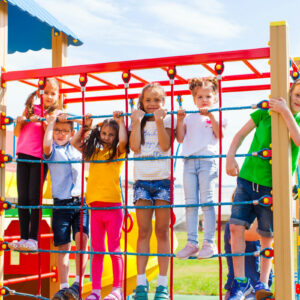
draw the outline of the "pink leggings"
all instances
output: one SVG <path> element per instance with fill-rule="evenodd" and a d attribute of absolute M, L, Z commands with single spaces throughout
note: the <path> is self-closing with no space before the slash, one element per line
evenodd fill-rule
<path fill-rule="evenodd" d="M 107 231 L 108 251 L 111 252 L 120 252 L 120 245 L 121 231 L 123 218 L 123 214 L 121 209 L 116 209 L 112 210 L 91 210 L 91 240 L 93 251 L 105 251 L 105 235 Z M 101 289 L 101 281 L 103 270 L 103 265 L 104 255 L 94 254 L 92 258 L 92 289 Z M 113 271 L 113 287 L 122 287 L 123 273 L 123 260 L 122 255 L 109 255 L 111 256 Z"/>

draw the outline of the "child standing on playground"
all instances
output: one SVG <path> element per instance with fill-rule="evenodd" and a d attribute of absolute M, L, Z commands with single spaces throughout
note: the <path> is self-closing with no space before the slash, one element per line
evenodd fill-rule
<path fill-rule="evenodd" d="M 82 172 L 80 164 L 73 163 L 49 163 L 49 168 L 52 184 L 52 195 L 55 207 L 69 206 L 81 206 L 81 180 Z M 61 251 L 69 251 L 71 247 L 71 241 L 70 237 L 72 228 L 73 238 L 76 244 L 76 250 L 87 250 L 89 230 L 89 219 L 88 210 L 83 210 L 83 229 L 82 242 L 80 235 L 80 209 L 61 209 L 53 209 L 53 214 L 52 227 L 54 235 L 54 245 Z M 44 137 L 43 145 L 44 159 L 50 162 L 63 161 L 81 160 L 82 156 L 69 142 L 74 134 L 73 125 L 73 121 L 56 121 L 58 115 L 46 115 L 47 127 Z M 70 288 L 68 283 L 69 271 L 69 253 L 60 252 L 57 257 L 57 262 L 60 285 L 60 290 L 53 296 L 52 300 L 61 300 L 70 299 L 79 300 L 80 264 L 80 254 L 75 254 L 76 268 L 76 276 L 75 281 Z M 82 254 L 82 274 L 84 274 L 88 257 L 88 254 Z M 61 117 L 67 117 L 67 115 L 61 115 Z"/>
<path fill-rule="evenodd" d="M 43 122 L 38 121 L 42 114 L 42 108 L 45 115 L 49 114 L 56 110 L 58 106 L 59 92 L 59 85 L 55 78 L 48 78 L 44 89 L 43 102 L 43 108 L 39 105 L 34 104 L 34 100 L 38 94 L 38 90 L 30 94 L 25 104 L 25 109 L 22 115 L 17 117 L 17 121 L 14 130 L 14 134 L 18 139 L 16 152 L 18 159 L 35 160 L 41 160 L 43 152 L 42 147 L 42 140 L 44 132 Z M 17 162 L 17 179 L 18 201 L 18 205 L 23 206 L 35 206 L 39 204 L 41 190 L 40 187 L 41 167 L 41 163 Z M 20 226 L 20 232 L 21 238 L 19 242 L 13 242 L 9 244 L 9 248 L 18 250 L 31 251 L 37 250 L 38 231 L 39 223 L 39 209 L 29 209 L 19 208 L 18 211 Z M 44 181 L 47 173 L 47 165 L 44 164 L 43 179 Z M 26 122 L 25 119 L 30 119 L 30 122 Z"/>
<path fill-rule="evenodd" d="M 72 144 L 79 150 L 83 152 L 85 160 L 106 160 L 109 162 L 103 163 L 90 163 L 89 175 L 87 183 L 87 187 L 86 200 L 87 204 L 93 208 L 106 208 L 104 209 L 92 209 L 90 214 L 91 220 L 91 242 L 93 251 L 105 252 L 105 235 L 107 234 L 108 252 L 120 252 L 120 244 L 123 215 L 121 208 L 108 210 L 109 207 L 117 207 L 122 205 L 121 192 L 119 179 L 124 161 L 110 161 L 117 159 L 122 159 L 126 157 L 128 139 L 124 119 L 120 111 L 113 112 L 113 119 L 107 119 L 91 130 L 92 120 L 89 115 L 86 116 L 85 125 L 85 129 L 87 136 L 83 145 L 81 141 L 82 133 L 82 129 L 78 131 L 72 140 Z M 113 270 L 113 291 L 103 300 L 123 300 L 122 281 L 123 283 L 123 260 L 122 255 L 116 254 L 111 254 Z M 104 255 L 97 254 L 93 254 L 92 263 L 92 293 L 85 299 L 90 300 L 101 300 L 101 280 L 102 276 Z"/>
<path fill-rule="evenodd" d="M 268 111 L 258 110 L 251 114 L 251 118 L 238 132 L 233 139 L 227 155 L 226 164 L 226 171 L 229 176 L 238 176 L 237 181 L 237 190 L 234 198 L 234 202 L 254 200 L 266 195 L 270 195 L 272 188 L 272 167 L 269 161 L 256 157 L 250 156 L 246 157 L 240 171 L 235 158 L 237 150 L 244 139 L 254 128 L 256 128 L 249 153 L 257 152 L 265 148 L 269 148 L 271 143 L 271 118 Z M 270 207 L 250 204 L 248 205 L 233 205 L 230 223 L 232 253 L 241 253 L 245 252 L 245 247 L 244 230 L 249 228 L 256 217 L 258 222 L 258 227 L 257 231 L 260 236 L 262 249 L 271 247 L 273 240 L 273 213 Z M 291 86 L 289 94 L 290 110 L 285 100 L 281 98 L 270 100 L 270 110 L 279 113 L 285 122 L 290 134 L 291 138 L 292 170 L 294 173 L 298 160 L 300 141 L 300 80 L 298 80 Z M 229 298 L 231 300 L 237 300 L 244 299 L 251 289 L 249 280 L 245 275 L 245 271 L 244 256 L 233 257 L 234 279 Z M 269 276 L 272 264 L 272 260 L 261 257 L 260 268 L 260 280 L 255 286 L 256 298 L 261 299 L 272 295 L 268 285 Z"/>
<path fill-rule="evenodd" d="M 170 218 L 170 209 L 166 208 L 148 209 L 144 208 L 138 209 L 138 207 L 166 205 L 170 203 L 170 161 L 166 159 L 164 160 L 136 160 L 134 163 L 134 203 L 137 208 L 136 210 L 137 222 L 139 230 L 137 244 L 137 252 L 142 253 L 150 253 L 150 240 L 152 232 L 152 216 L 155 211 L 155 230 L 157 241 L 157 252 L 161 254 L 170 254 L 170 248 L 169 230 Z M 150 83 L 144 87 L 139 97 L 138 110 L 133 111 L 131 118 L 132 122 L 131 126 L 130 143 L 130 147 L 136 158 L 151 157 L 170 156 L 171 138 L 171 118 L 166 116 L 166 111 L 163 107 L 165 103 L 165 94 L 163 88 L 157 83 Z M 137 256 L 137 284 L 134 299 L 148 299 L 148 283 L 146 277 L 147 256 Z M 168 271 L 169 257 L 158 256 L 159 274 L 156 291 L 154 299 L 169 299 L 167 272 Z M 145 117 L 145 113 L 154 115 Z"/>
<path fill-rule="evenodd" d="M 192 94 L 194 103 L 201 113 L 191 114 L 186 116 L 184 109 L 178 109 L 176 135 L 178 143 L 183 143 L 182 155 L 187 157 L 193 155 L 216 155 L 218 152 L 219 130 L 220 124 L 214 113 L 208 112 L 214 105 L 217 101 L 217 96 L 218 84 L 216 78 L 192 78 L 189 83 L 189 88 Z M 217 176 L 217 167 L 215 159 L 190 159 L 186 158 L 184 162 L 183 184 L 186 204 L 212 204 L 214 200 L 215 183 Z M 214 206 L 203 206 L 202 208 L 204 219 L 204 241 L 201 249 L 199 252 L 198 231 L 198 207 L 186 207 L 187 243 L 185 247 L 177 253 L 176 257 L 182 259 L 186 259 L 192 256 L 198 256 L 198 258 L 208 258 L 217 253 L 217 248 L 215 244 L 216 218 L 215 210 Z M 222 123 L 222 138 L 226 123 Z"/>

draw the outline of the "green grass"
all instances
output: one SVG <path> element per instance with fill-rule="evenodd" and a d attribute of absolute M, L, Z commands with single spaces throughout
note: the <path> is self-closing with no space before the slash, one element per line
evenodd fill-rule
<path fill-rule="evenodd" d="M 174 258 L 174 275 L 173 286 L 174 294 L 197 295 L 219 295 L 219 262 L 218 258 L 199 260 L 193 259 L 185 260 L 181 260 Z M 178 242 L 178 246 L 175 253 L 184 247 L 186 243 L 186 232 L 175 232 Z M 223 282 L 223 287 L 227 279 L 227 268 L 226 259 L 222 258 L 223 271 L 222 274 Z M 294 234 L 295 264 L 295 270 L 297 270 L 297 245 L 296 241 L 297 233 Z M 150 282 L 150 292 L 153 293 L 155 292 L 157 278 L 156 278 Z M 75 273 L 75 266 L 74 261 L 71 261 L 70 273 Z M 199 231 L 199 236 L 200 246 L 202 243 L 203 237 L 203 233 Z M 222 253 L 224 253 L 223 244 L 223 237 L 224 233 L 223 230 L 221 234 L 222 240 Z M 88 262 L 86 273 L 90 273 L 90 263 Z M 274 284 L 273 282 L 272 290 L 274 291 Z M 89 282 L 86 278 L 84 282 Z M 73 279 L 69 281 L 73 283 Z M 223 295 L 225 291 L 223 288 Z"/>

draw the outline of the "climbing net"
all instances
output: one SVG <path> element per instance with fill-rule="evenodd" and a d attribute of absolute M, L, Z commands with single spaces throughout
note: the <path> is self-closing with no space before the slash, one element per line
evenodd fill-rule
<path fill-rule="evenodd" d="M 84 127 L 85 104 L 88 102 L 101 101 L 123 100 L 125 104 L 125 111 L 126 129 L 128 130 L 129 105 L 133 106 L 133 100 L 140 96 L 135 91 L 150 82 L 134 73 L 139 70 L 152 69 L 163 71 L 166 76 L 165 80 L 155 81 L 170 89 L 165 93 L 170 99 L 171 130 L 173 139 L 175 112 L 174 107 L 175 97 L 181 107 L 181 96 L 191 94 L 187 89 L 179 89 L 189 81 L 179 74 L 179 67 L 194 65 L 200 65 L 212 74 L 217 77 L 219 85 L 219 107 L 211 110 L 219 112 L 219 120 L 222 125 L 222 112 L 231 110 L 252 109 L 261 109 L 265 110 L 269 109 L 268 100 L 263 100 L 254 105 L 234 107 L 222 107 L 222 94 L 230 92 L 269 90 L 270 84 L 264 84 L 222 87 L 222 82 L 229 82 L 248 80 L 264 80 L 270 78 L 270 72 L 261 72 L 250 62 L 254 60 L 270 59 L 270 47 L 254 49 L 162 58 L 118 62 L 56 68 L 40 69 L 23 71 L 3 72 L 1 79 L 1 87 L 6 89 L 6 82 L 17 81 L 39 88 L 41 104 L 43 104 L 43 92 L 47 78 L 54 77 L 65 86 L 59 90 L 61 94 L 67 95 L 64 100 L 64 105 L 72 103 L 82 103 L 82 115 L 71 117 L 67 119 L 81 119 Z M 171 143 L 171 156 L 139 158 L 128 157 L 111 161 L 125 160 L 125 172 L 124 205 L 117 207 L 86 207 L 83 202 L 84 196 L 83 187 L 81 193 L 81 205 L 77 207 L 59 206 L 60 209 L 81 209 L 81 220 L 83 220 L 82 209 L 93 209 L 102 210 L 123 208 L 124 212 L 124 251 L 113 253 L 124 255 L 124 295 L 127 295 L 127 257 L 131 255 L 158 256 L 165 256 L 170 258 L 170 295 L 173 300 L 173 284 L 174 234 L 173 230 L 174 218 L 172 218 L 170 229 L 171 233 L 171 254 L 128 252 L 127 247 L 127 235 L 133 225 L 129 210 L 138 209 L 169 208 L 173 217 L 173 209 L 185 207 L 218 206 L 218 254 L 214 255 L 219 260 L 219 295 L 222 300 L 222 257 L 229 256 L 263 256 L 269 258 L 273 257 L 273 249 L 269 248 L 253 253 L 230 254 L 221 252 L 221 209 L 223 205 L 252 204 L 272 206 L 272 196 L 266 195 L 254 201 L 247 201 L 231 203 L 222 202 L 222 159 L 227 156 L 222 153 L 222 138 L 219 142 L 219 154 L 212 156 L 193 156 L 185 157 L 174 154 L 174 147 Z M 174 203 L 174 176 L 173 169 L 174 161 L 178 159 L 219 158 L 219 174 L 218 203 L 187 205 L 179 205 Z M 156 160 L 159 159 L 169 159 L 171 166 L 171 201 L 169 205 L 153 206 L 133 206 L 128 204 L 128 162 L 135 160 Z M 38 280 L 38 295 L 34 295 L 17 292 L 8 287 L 13 281 L 5 280 L 1 290 L 1 295 L 15 295 L 26 296 L 41 299 L 48 299 L 41 296 L 41 278 L 57 278 L 57 270 L 53 269 L 49 274 L 41 273 L 41 253 L 60 253 L 61 251 L 45 249 L 41 249 L 41 235 L 39 231 L 38 249 L 39 271 L 37 275 L 19 279 L 20 280 Z M 51 205 L 43 205 L 41 192 L 40 204 L 36 206 L 22 206 L 11 203 L 3 198 L 0 205 L 1 212 L 12 208 L 39 209 L 41 218 L 43 209 L 59 209 Z M 231 75 L 223 76 L 224 66 L 230 62 L 241 62 L 251 71 L 247 74 Z M 47 161 L 36 161 L 17 159 L 2 151 L 0 157 L 0 161 L 2 168 L 7 163 L 19 161 L 34 163 L 46 163 L 52 163 Z M 272 149 L 262 149 L 256 153 L 237 154 L 238 157 L 255 156 L 259 159 L 266 159 L 271 161 Z M 116 84 L 102 78 L 98 75 L 107 72 L 116 72 L 121 74 L 122 83 Z M 1 129 L 6 131 L 6 126 L 15 123 L 14 119 L 2 113 L 0 120 Z M 81 251 L 62 251 L 68 253 L 76 253 L 80 254 L 82 264 L 82 254 L 112 254 L 112 252 Z M 84 184 L 84 168 L 86 161 L 82 160 L 74 161 L 62 161 L 53 163 L 82 163 L 82 188 Z M 299 78 L 299 71 L 297 65 L 291 60 L 291 74 L 294 79 Z M 104 92 L 109 91 L 114 94 L 87 97 L 88 92 Z M 3 250 L 8 251 L 7 240 L 2 239 L 1 246 Z M 79 85 L 65 78 L 79 77 Z M 95 115 L 91 118 L 107 118 L 113 115 Z M 88 163 L 105 163 L 105 160 L 93 160 Z M 81 222 L 80 239 L 82 243 L 83 226 Z M 81 93 L 80 97 L 70 97 L 73 93 Z M 88 79 L 93 81 L 97 85 L 88 85 Z M 185 113 L 196 113 L 200 112 L 195 110 Z M 41 187 L 44 182 L 41 177 Z M 84 276 L 81 270 L 80 277 Z M 119 90 L 124 92 L 118 94 Z M 40 121 L 46 120 L 42 117 Z"/>

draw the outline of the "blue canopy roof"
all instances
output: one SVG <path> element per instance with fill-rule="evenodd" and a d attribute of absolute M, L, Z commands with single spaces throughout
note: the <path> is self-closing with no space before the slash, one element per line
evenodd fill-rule
<path fill-rule="evenodd" d="M 48 12 L 33 0 L 7 0 L 8 6 L 8 53 L 10 54 L 16 52 L 26 52 L 29 50 L 37 51 L 43 48 L 48 49 L 52 49 L 52 29 L 58 32 L 62 32 L 66 34 L 68 38 L 68 45 L 79 46 L 83 44 L 67 27 L 62 24 Z"/>

